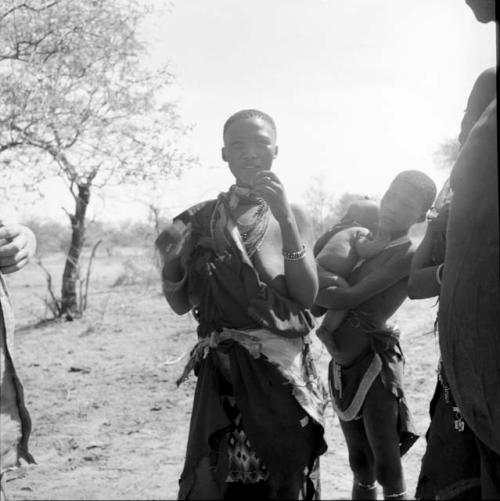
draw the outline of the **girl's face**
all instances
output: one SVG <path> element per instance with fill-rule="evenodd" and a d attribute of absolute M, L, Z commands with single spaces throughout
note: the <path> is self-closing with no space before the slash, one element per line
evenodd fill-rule
<path fill-rule="evenodd" d="M 382 199 L 380 205 L 380 210 L 379 229 L 391 233 L 405 231 L 421 219 L 424 214 L 423 205 L 423 198 L 418 189 L 409 183 L 404 181 L 397 180 L 392 183 Z"/>
<path fill-rule="evenodd" d="M 225 134 L 224 141 L 224 146 L 222 149 L 222 157 L 229 165 L 231 171 L 235 177 L 238 185 L 248 187 L 252 187 L 254 178 L 256 173 L 262 170 L 270 170 L 274 159 L 277 154 L 276 138 L 273 128 L 263 119 L 256 117 L 250 118 L 238 119 L 231 123 Z"/>

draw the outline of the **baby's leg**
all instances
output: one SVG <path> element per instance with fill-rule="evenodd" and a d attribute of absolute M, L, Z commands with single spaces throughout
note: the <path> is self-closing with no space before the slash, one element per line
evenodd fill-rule
<path fill-rule="evenodd" d="M 320 289 L 325 288 L 332 285 L 334 282 L 337 274 L 327 270 L 318 264 L 317 266 L 318 284 Z"/>

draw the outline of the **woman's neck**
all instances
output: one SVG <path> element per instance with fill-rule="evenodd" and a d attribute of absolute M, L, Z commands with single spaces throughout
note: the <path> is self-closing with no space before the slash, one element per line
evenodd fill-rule
<path fill-rule="evenodd" d="M 401 230 L 392 232 L 389 232 L 385 230 L 379 228 L 376 233 L 376 240 L 385 240 L 389 242 L 390 242 L 397 239 L 402 237 L 408 234 L 409 229 L 405 230 Z"/>

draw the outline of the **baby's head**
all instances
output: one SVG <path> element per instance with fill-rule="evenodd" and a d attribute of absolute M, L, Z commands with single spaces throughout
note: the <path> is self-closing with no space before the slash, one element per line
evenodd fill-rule
<path fill-rule="evenodd" d="M 345 215 L 341 221 L 347 223 L 352 223 L 354 222 L 368 229 L 373 233 L 377 227 L 379 215 L 379 205 L 376 201 L 368 199 L 364 199 L 360 200 L 356 200 L 350 204 Z"/>

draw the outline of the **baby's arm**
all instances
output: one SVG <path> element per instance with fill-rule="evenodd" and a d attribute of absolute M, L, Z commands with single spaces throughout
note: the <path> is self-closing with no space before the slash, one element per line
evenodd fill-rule
<path fill-rule="evenodd" d="M 367 229 L 366 232 L 360 231 L 353 243 L 354 248 L 361 259 L 368 259 L 380 253 L 387 245 L 390 241 L 390 234 L 377 234 L 376 238 L 371 238 L 371 234 Z"/>

